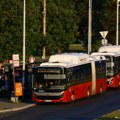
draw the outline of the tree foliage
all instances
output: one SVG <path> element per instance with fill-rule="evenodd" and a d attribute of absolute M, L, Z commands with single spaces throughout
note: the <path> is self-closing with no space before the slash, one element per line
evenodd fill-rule
<path fill-rule="evenodd" d="M 59 49 L 63 52 L 67 52 L 69 47 L 69 44 L 74 43 L 78 41 L 83 43 L 87 53 L 88 35 L 88 9 L 89 1 L 87 0 L 47 0 L 46 6 L 46 36 L 44 36 L 43 31 L 43 1 L 45 0 L 26 0 L 26 40 L 26 59 L 31 54 L 35 55 L 36 56 L 42 56 L 42 50 L 43 46 L 45 46 L 47 55 L 53 54 L 57 52 L 58 48 Z M 0 46 L 1 44 L 0 51 L 0 60 L 7 59 L 11 59 L 12 54 L 19 54 L 21 59 L 22 59 L 23 41 L 23 0 L 0 0 Z M 93 1 L 92 10 L 92 51 L 96 51 L 101 45 L 101 40 L 102 38 L 99 33 L 101 31 L 108 31 L 108 33 L 107 38 L 109 43 L 115 44 L 116 34 L 116 0 L 95 0 Z"/>

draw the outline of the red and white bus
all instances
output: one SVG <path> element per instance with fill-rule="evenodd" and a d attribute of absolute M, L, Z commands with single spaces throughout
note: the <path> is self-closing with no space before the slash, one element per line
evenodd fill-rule
<path fill-rule="evenodd" d="M 33 86 L 32 84 L 33 91 L 33 95 L 32 97 L 34 102 L 72 102 L 75 100 L 82 98 L 91 96 L 106 91 L 107 87 L 106 68 L 106 60 L 99 60 L 93 57 L 93 58 L 86 54 L 80 53 L 64 53 L 62 54 L 52 55 L 49 60 L 48 62 L 43 63 L 39 66 L 33 68 Z"/>
<path fill-rule="evenodd" d="M 110 87 L 114 87 L 116 88 L 120 86 L 120 47 L 118 44 L 117 46 L 116 45 L 112 46 L 104 46 L 99 48 L 98 52 L 90 54 L 92 55 L 100 58 L 101 57 L 105 57 L 107 61 L 107 86 Z"/>

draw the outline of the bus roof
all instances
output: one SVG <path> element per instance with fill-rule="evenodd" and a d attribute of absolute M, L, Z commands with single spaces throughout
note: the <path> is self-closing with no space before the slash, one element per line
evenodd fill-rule
<path fill-rule="evenodd" d="M 46 67 L 52 67 L 50 66 L 55 67 L 68 67 L 73 66 L 73 64 L 67 63 L 61 63 L 53 62 L 55 63 L 49 62 L 45 62 L 39 65 L 44 67 L 48 66 Z"/>
<path fill-rule="evenodd" d="M 100 60 L 106 60 L 105 56 L 103 56 L 91 54 L 90 59 L 91 61 L 95 60 L 93 61 L 97 60 L 95 61 Z"/>
<path fill-rule="evenodd" d="M 83 64 L 90 61 L 89 59 L 90 59 L 89 55 L 85 53 L 63 53 L 61 54 L 51 55 L 48 62 L 46 62 L 39 65 L 42 66 L 56 66 L 54 67 L 59 66 L 64 67 L 68 67 L 80 64 Z"/>
<path fill-rule="evenodd" d="M 86 62 L 90 61 L 89 60 L 89 55 L 85 53 L 62 53 L 64 54 L 60 54 L 52 55 L 50 57 L 49 62 L 60 62 L 65 63 L 68 62 L 66 63 L 78 64 Z"/>
<path fill-rule="evenodd" d="M 61 54 L 51 55 L 49 61 L 47 62 L 41 63 L 40 66 L 45 67 L 52 67 L 50 66 L 55 67 L 59 67 L 57 66 L 62 67 L 69 67 L 78 65 L 82 64 L 89 63 L 92 61 L 105 60 L 107 59 L 104 57 L 100 58 L 96 56 L 92 56 L 85 53 L 63 53 Z"/>
<path fill-rule="evenodd" d="M 116 52 L 111 53 L 113 52 L 106 53 L 96 52 L 95 52 L 90 55 L 92 56 L 99 56 L 97 57 L 106 56 L 116 56 L 114 57 L 120 56 L 120 53 Z"/>
<path fill-rule="evenodd" d="M 110 52 L 108 53 L 115 52 L 120 52 L 120 45 L 112 45 L 110 46 L 103 46 L 99 48 L 98 52 Z"/>

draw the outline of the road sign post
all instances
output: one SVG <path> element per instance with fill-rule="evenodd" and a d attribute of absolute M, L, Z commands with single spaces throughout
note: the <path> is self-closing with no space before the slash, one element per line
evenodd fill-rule
<path fill-rule="evenodd" d="M 106 45 L 108 42 L 106 38 L 106 37 L 108 33 L 108 31 L 101 31 L 100 33 L 103 38 L 101 42 L 102 42 L 102 45 Z"/>
<path fill-rule="evenodd" d="M 108 43 L 107 39 L 102 39 L 101 43 L 102 41 L 102 45 L 106 45 Z"/>
<path fill-rule="evenodd" d="M 14 54 L 12 55 L 12 61 L 13 61 L 13 82 L 14 82 L 14 91 L 12 92 L 11 99 L 12 102 L 18 102 L 18 96 L 21 96 L 22 95 L 22 91 L 21 91 L 22 89 L 21 89 L 22 85 L 21 85 L 21 88 L 20 85 L 18 86 L 18 84 L 16 85 L 16 82 L 15 82 L 15 67 L 19 67 L 19 54 Z M 19 93 L 19 95 L 18 95 L 18 91 L 21 92 L 21 93 Z M 18 88 L 19 87 L 19 88 Z"/>

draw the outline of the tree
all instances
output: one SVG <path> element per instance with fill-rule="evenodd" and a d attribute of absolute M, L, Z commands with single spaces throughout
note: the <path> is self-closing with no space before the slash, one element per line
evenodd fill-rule
<path fill-rule="evenodd" d="M 106 5 L 105 3 L 102 10 L 101 11 L 101 15 L 100 13 L 101 19 L 100 20 L 101 30 L 105 30 L 109 32 L 108 33 L 107 38 L 109 43 L 114 44 L 115 44 L 116 34 L 116 1 L 115 0 L 111 0 L 109 1 L 107 0 L 105 1 Z"/>
<path fill-rule="evenodd" d="M 3 59 L 10 59 L 12 54 L 19 52 L 21 54 L 20 50 L 21 52 L 22 38 L 22 15 L 21 17 L 22 13 L 21 14 L 22 7 L 22 3 L 20 1 L 6 0 L 1 0 L 0 3 L 1 7 L 0 5 L 0 14 L 1 18 L 0 23 L 0 45 L 1 43 L 0 51 L 1 55 L 0 53 L 0 58 Z"/>
<path fill-rule="evenodd" d="M 28 59 L 29 55 L 32 54 L 35 56 L 41 56 L 42 54 L 42 49 L 45 44 L 46 48 L 46 52 L 48 56 L 49 55 L 56 53 L 59 48 L 62 52 L 67 52 L 69 47 L 69 44 L 74 43 L 75 43 L 76 39 L 81 42 L 83 43 L 87 53 L 88 39 L 88 7 L 89 1 L 87 0 L 47 0 L 47 10 L 46 33 L 46 37 L 44 37 L 43 32 L 43 0 L 26 0 L 26 59 Z M 23 39 L 23 1 L 7 0 L 0 0 L 0 40 L 1 47 L 0 48 L 0 60 L 5 59 L 11 59 L 12 54 L 16 53 L 19 54 L 21 59 L 22 59 Z M 115 44 L 116 22 L 116 1 L 114 0 L 95 0 L 93 1 L 92 20 L 92 51 L 97 51 L 101 44 L 101 40 L 102 38 L 99 33 L 101 31 L 108 31 L 107 40 L 108 38 L 109 43 Z"/>
<path fill-rule="evenodd" d="M 58 48 L 62 50 L 62 51 L 66 51 L 68 48 L 70 42 L 71 44 L 74 40 L 74 34 L 76 30 L 77 26 L 76 28 L 76 25 L 74 18 L 74 15 L 75 17 L 73 6 L 71 6 L 73 2 L 73 0 L 68 0 L 70 1 L 66 0 L 67 1 L 61 0 L 55 0 L 51 1 L 48 1 L 47 6 L 47 40 L 48 50 L 52 51 L 51 52 L 51 53 L 55 53 Z"/>

